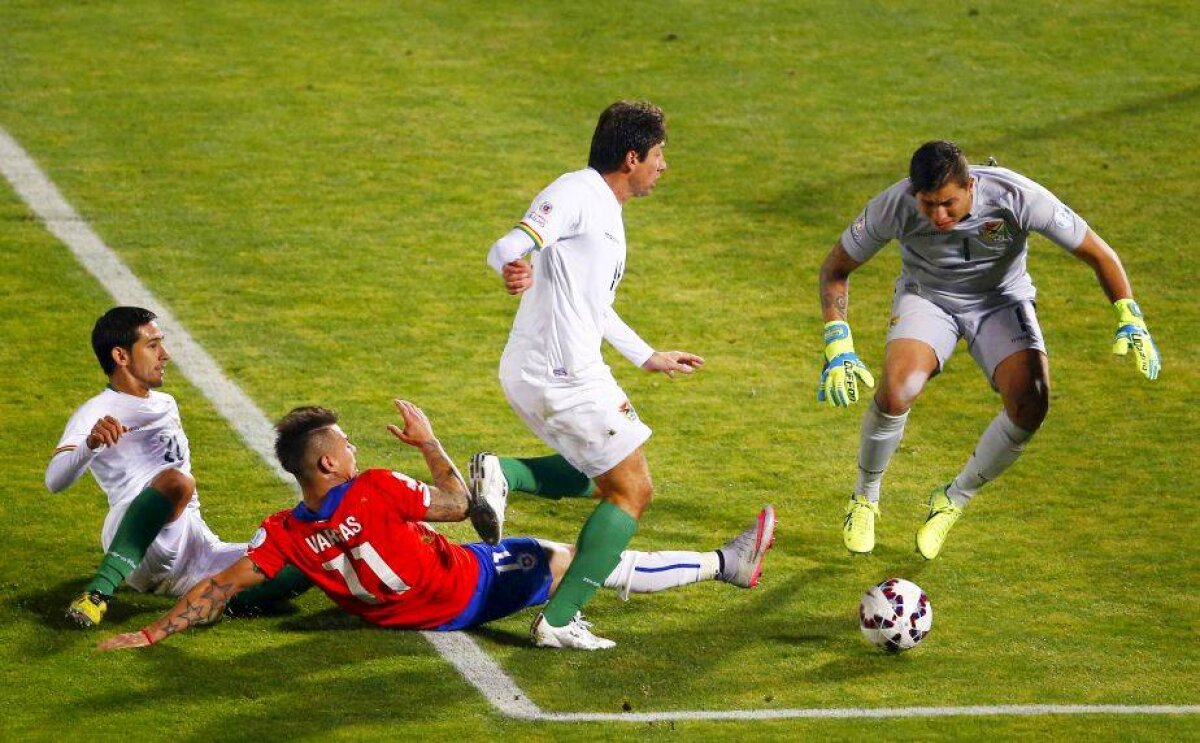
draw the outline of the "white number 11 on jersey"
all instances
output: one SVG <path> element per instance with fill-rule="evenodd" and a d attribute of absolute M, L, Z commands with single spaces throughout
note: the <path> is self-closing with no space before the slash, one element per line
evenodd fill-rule
<path fill-rule="evenodd" d="M 397 593 L 403 593 L 410 588 L 379 555 L 369 542 L 364 542 L 360 545 L 350 549 L 350 553 L 355 561 L 363 563 L 389 588 Z M 322 564 L 324 568 L 341 574 L 351 592 L 355 597 L 368 604 L 378 604 L 382 601 L 364 587 L 355 568 L 343 553 L 333 559 Z"/>

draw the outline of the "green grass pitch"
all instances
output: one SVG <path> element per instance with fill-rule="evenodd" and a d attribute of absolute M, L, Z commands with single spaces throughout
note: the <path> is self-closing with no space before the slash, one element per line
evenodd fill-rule
<path fill-rule="evenodd" d="M 554 176 L 583 165 L 596 114 L 617 97 L 651 98 L 668 112 L 670 169 L 653 197 L 626 206 L 630 261 L 617 309 L 654 346 L 698 351 L 710 362 L 697 377 L 669 383 L 610 357 L 616 374 L 656 434 L 647 447 L 658 495 L 635 540 L 638 548 L 715 547 L 773 501 L 782 522 L 760 589 L 745 593 L 710 584 L 627 602 L 601 594 L 590 613 L 620 645 L 606 654 L 536 652 L 526 647 L 527 613 L 475 633 L 480 643 L 544 710 L 594 712 L 1012 704 L 1196 704 L 1200 699 L 1196 589 L 1200 261 L 1195 258 L 1200 39 L 1189 2 L 711 3 L 46 3 L 16 0 L 0 4 L 0 125 L 25 146 L 81 214 L 270 417 L 316 401 L 339 409 L 364 463 L 424 474 L 421 460 L 388 437 L 392 396 L 417 400 L 459 462 L 480 447 L 524 454 L 545 451 L 506 406 L 494 375 L 515 305 L 483 262 L 486 249 Z M 70 630 L 60 613 L 96 565 L 104 499 L 90 479 L 55 497 L 42 487 L 43 468 L 70 411 L 104 383 L 87 346 L 91 324 L 112 300 L 0 180 L 0 360 L 9 375 L 0 392 L 0 739 L 50 739 L 77 732 L 141 739 L 438 737 L 800 739 L 1016 737 L 1174 739 L 1200 736 L 1196 716 L 548 724 L 503 719 L 419 635 L 382 631 L 336 613 L 323 595 L 305 595 L 293 614 L 199 629 L 144 652 L 96 654 L 97 638 L 142 626 L 171 602 L 127 592 L 98 632 Z M 1029 256 L 1052 362 L 1052 413 L 1020 463 L 976 500 L 938 561 L 925 565 L 911 550 L 927 492 L 954 475 L 999 404 L 962 347 L 917 406 L 887 479 L 876 556 L 851 560 L 840 547 L 840 509 L 852 485 L 860 411 L 824 411 L 813 400 L 822 341 L 815 275 L 822 256 L 868 198 L 900 178 L 916 145 L 943 136 L 1042 182 L 1083 215 L 1121 254 L 1165 361 L 1154 385 L 1108 354 L 1114 319 L 1088 268 L 1039 237 Z M 167 380 L 183 411 L 207 520 L 227 540 L 247 539 L 263 516 L 288 504 L 292 495 L 178 372 Z M 872 651 L 856 632 L 855 602 L 868 585 L 892 574 L 914 579 L 932 596 L 936 626 L 920 649 L 895 658 Z M 897 258 L 894 246 L 853 276 L 850 315 L 862 357 L 878 372 Z M 514 496 L 507 530 L 571 541 L 591 506 Z"/>

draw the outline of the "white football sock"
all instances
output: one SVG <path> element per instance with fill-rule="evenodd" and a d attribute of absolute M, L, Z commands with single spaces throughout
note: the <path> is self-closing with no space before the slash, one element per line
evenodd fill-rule
<path fill-rule="evenodd" d="M 1018 427 L 1003 409 L 993 420 L 982 436 L 965 466 L 947 489 L 947 495 L 960 507 L 964 506 L 983 485 L 999 476 L 1018 459 L 1026 443 L 1035 433 Z"/>
<path fill-rule="evenodd" d="M 645 552 L 627 550 L 622 552 L 620 562 L 605 581 L 603 586 L 619 590 L 622 599 L 627 599 L 630 593 L 651 593 L 702 581 L 715 579 L 719 568 L 719 558 L 716 552 L 669 551 Z"/>
<path fill-rule="evenodd" d="M 878 502 L 880 498 L 881 481 L 890 459 L 901 441 L 908 415 L 907 411 L 900 415 L 894 416 L 881 412 L 872 398 L 862 421 L 858 462 L 859 478 L 855 492 L 866 496 L 869 501 Z"/>

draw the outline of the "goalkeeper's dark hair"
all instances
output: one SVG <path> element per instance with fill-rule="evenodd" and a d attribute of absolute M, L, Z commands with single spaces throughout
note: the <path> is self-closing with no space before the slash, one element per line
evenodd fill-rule
<path fill-rule="evenodd" d="M 661 109 L 650 102 L 634 102 L 622 100 L 612 104 L 600 115 L 591 143 L 588 165 L 602 174 L 606 174 L 619 170 L 628 152 L 635 151 L 639 161 L 643 161 L 654 146 L 666 141 L 665 117 Z"/>
<path fill-rule="evenodd" d="M 91 340 L 93 349 L 99 363 L 106 375 L 112 376 L 117 366 L 112 354 L 113 349 L 119 347 L 131 352 L 133 346 L 138 339 L 138 328 L 157 319 L 156 314 L 144 308 L 128 306 L 119 306 L 109 310 L 96 321 L 92 331 Z"/>
<path fill-rule="evenodd" d="M 313 442 L 321 437 L 328 428 L 338 422 L 339 417 L 336 411 L 318 406 L 305 406 L 295 408 L 276 423 L 275 453 L 282 467 L 300 480 L 307 480 L 307 472 L 313 463 L 308 461 Z"/>
<path fill-rule="evenodd" d="M 910 193 L 935 192 L 952 180 L 965 188 L 970 179 L 969 164 L 961 149 L 952 142 L 944 140 L 925 142 L 912 156 L 909 169 Z"/>

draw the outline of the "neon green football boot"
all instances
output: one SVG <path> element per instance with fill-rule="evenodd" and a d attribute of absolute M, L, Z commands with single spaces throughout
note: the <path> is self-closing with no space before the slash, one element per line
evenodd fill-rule
<path fill-rule="evenodd" d="M 928 561 L 937 557 L 950 530 L 963 513 L 963 508 L 955 504 L 946 493 L 947 486 L 939 486 L 931 493 L 928 506 L 929 514 L 926 521 L 916 534 L 917 551 Z"/>
<path fill-rule="evenodd" d="M 108 598 L 97 591 L 90 591 L 82 594 L 69 604 L 66 615 L 81 627 L 86 628 L 97 625 L 101 622 L 108 607 Z"/>
<path fill-rule="evenodd" d="M 843 539 L 845 547 L 853 554 L 868 554 L 872 552 L 875 544 L 874 526 L 876 518 L 880 517 L 880 511 L 878 503 L 870 502 L 865 495 L 854 493 L 847 506 L 843 526 Z"/>

